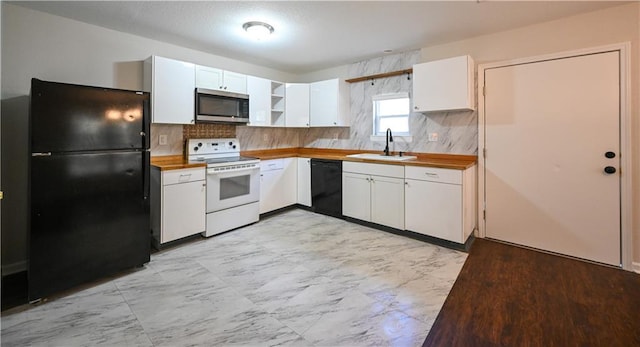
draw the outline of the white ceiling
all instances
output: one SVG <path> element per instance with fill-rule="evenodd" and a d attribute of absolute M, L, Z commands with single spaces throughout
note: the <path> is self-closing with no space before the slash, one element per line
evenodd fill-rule
<path fill-rule="evenodd" d="M 425 47 L 505 30 L 626 3 L 621 1 L 483 1 L 211 1 L 39 1 L 11 2 L 17 5 L 104 27 L 292 73 L 303 73 L 355 62 L 383 55 L 383 50 L 388 49 L 398 52 Z M 244 35 L 242 23 L 254 20 L 265 21 L 274 26 L 275 32 L 268 41 L 253 41 Z"/>

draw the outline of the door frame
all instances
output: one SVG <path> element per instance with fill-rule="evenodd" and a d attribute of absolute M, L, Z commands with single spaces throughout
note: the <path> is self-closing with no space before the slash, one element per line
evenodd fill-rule
<path fill-rule="evenodd" d="M 486 203 L 485 186 L 485 137 L 486 133 L 484 92 L 485 88 L 485 71 L 489 69 L 521 64 L 566 58 L 577 56 L 615 51 L 620 51 L 620 182 L 621 260 L 623 269 L 633 271 L 632 224 L 632 167 L 631 125 L 630 87 L 631 79 L 629 75 L 630 69 L 630 57 L 631 45 L 629 41 L 614 44 L 529 57 L 483 64 L 478 64 L 478 212 L 478 229 L 475 236 L 482 238 L 486 237 L 485 220 L 484 216 Z"/>

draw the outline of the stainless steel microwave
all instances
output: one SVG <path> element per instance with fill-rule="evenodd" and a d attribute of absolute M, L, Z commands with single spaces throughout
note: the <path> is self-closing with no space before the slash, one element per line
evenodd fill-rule
<path fill-rule="evenodd" d="M 196 123 L 249 123 L 249 95 L 209 89 L 196 88 L 195 93 L 195 117 Z"/>

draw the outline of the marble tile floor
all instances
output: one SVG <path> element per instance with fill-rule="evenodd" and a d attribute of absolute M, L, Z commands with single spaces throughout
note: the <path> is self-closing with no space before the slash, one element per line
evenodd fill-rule
<path fill-rule="evenodd" d="M 150 262 L 142 268 L 110 280 L 104 281 L 36 306 L 4 311 L 1 322 L 1 346 L 351 346 L 420 346 L 426 337 L 467 256 L 463 253 L 299 209 L 294 209 L 262 220 L 258 223 L 212 238 L 197 240 L 153 254 Z"/>

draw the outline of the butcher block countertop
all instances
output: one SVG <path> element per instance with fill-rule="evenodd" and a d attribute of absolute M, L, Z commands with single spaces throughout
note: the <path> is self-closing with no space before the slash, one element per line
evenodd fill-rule
<path fill-rule="evenodd" d="M 462 170 L 466 169 L 475 165 L 477 161 L 477 157 L 473 155 L 439 154 L 417 153 L 404 153 L 407 155 L 417 156 L 417 159 L 401 161 L 395 161 L 379 160 L 347 157 L 347 155 L 363 153 L 381 153 L 377 151 L 329 149 L 301 148 L 283 148 L 279 149 L 273 149 L 242 151 L 241 156 L 255 157 L 264 160 L 293 157 L 300 157 L 320 159 L 330 159 L 346 161 L 377 163 L 392 165 L 435 167 Z M 181 155 L 172 155 L 170 156 L 157 156 L 151 158 L 151 164 L 163 171 L 189 168 L 206 167 L 206 163 L 198 163 L 190 162 Z"/>
<path fill-rule="evenodd" d="M 157 167 L 162 171 L 171 170 L 183 169 L 188 168 L 196 168 L 201 167 L 206 168 L 206 163 L 198 162 L 197 163 L 191 162 L 191 163 L 186 160 L 184 156 L 180 155 L 173 155 L 169 156 L 159 156 L 151 157 L 151 165 Z"/>
<path fill-rule="evenodd" d="M 359 150 L 323 149 L 309 148 L 284 148 L 280 149 L 274 149 L 243 151 L 240 153 L 244 156 L 256 157 L 263 160 L 292 157 L 300 157 L 322 159 L 330 159 L 346 161 L 377 163 L 392 165 L 435 167 L 453 169 L 464 170 L 475 165 L 477 161 L 477 156 L 473 155 L 440 154 L 418 153 L 404 153 L 403 155 L 417 156 L 417 159 L 401 161 L 397 161 L 379 160 L 347 157 L 347 155 L 364 153 L 382 153 L 379 151 Z"/>

